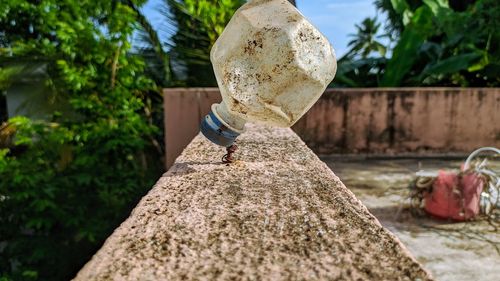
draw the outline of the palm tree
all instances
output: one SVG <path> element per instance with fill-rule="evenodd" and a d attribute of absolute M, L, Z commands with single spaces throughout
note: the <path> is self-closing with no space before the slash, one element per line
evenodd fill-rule
<path fill-rule="evenodd" d="M 164 0 L 164 6 L 161 11 L 163 15 L 171 25 L 175 27 L 173 34 L 169 34 L 170 39 L 164 43 L 170 50 L 173 68 L 173 75 L 178 77 L 176 85 L 189 86 L 215 86 L 217 85 L 210 61 L 210 50 L 213 45 L 237 9 L 244 4 L 245 0 Z"/>
<path fill-rule="evenodd" d="M 130 0 L 113 0 L 114 5 L 119 2 L 128 6 L 135 12 L 137 21 L 140 26 L 140 40 L 144 43 L 145 47 L 141 49 L 141 54 L 146 63 L 147 67 L 146 70 L 151 78 L 152 77 L 159 86 L 164 87 L 168 86 L 171 82 L 172 78 L 171 73 L 170 59 L 169 55 L 165 50 L 157 32 L 153 27 L 145 16 L 135 4 Z"/>
<path fill-rule="evenodd" d="M 345 56 L 348 57 L 352 57 L 358 55 L 364 59 L 368 57 L 372 52 L 378 52 L 382 57 L 386 57 L 385 56 L 387 49 L 383 44 L 376 40 L 384 36 L 377 36 L 380 27 L 380 23 L 377 23 L 377 18 L 366 18 L 360 25 L 356 23 L 357 33 L 348 35 L 355 38 L 348 43 L 348 47 L 352 47 L 349 51 Z"/>
<path fill-rule="evenodd" d="M 144 31 L 141 35 L 141 40 L 144 46 L 141 52 L 146 61 L 149 74 L 162 86 L 217 86 L 210 60 L 210 49 L 222 32 L 236 10 L 246 2 L 242 0 L 163 0 L 162 14 L 174 29 L 166 35 L 171 38 L 164 42 L 160 42 L 159 37 L 138 10 L 134 8 L 138 16 L 138 20 Z M 158 70 L 164 69 L 162 73 L 168 73 L 169 83 L 163 83 L 162 74 Z M 162 54 L 164 48 L 170 49 L 168 53 Z M 289 0 L 295 6 L 296 0 Z M 173 71 L 167 72 L 171 65 Z M 166 63 L 161 63 L 162 59 Z"/>

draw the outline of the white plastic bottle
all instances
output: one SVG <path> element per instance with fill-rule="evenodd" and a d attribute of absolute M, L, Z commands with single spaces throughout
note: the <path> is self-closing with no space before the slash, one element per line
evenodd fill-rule
<path fill-rule="evenodd" d="M 320 97 L 335 75 L 337 65 L 334 51 L 327 39 L 292 5 L 286 0 L 251 0 L 237 11 L 211 50 L 211 59 L 223 100 L 223 103 L 212 105 L 212 111 L 206 116 L 201 125 L 201 131 L 208 139 L 217 144 L 226 147 L 232 146 L 238 135 L 242 133 L 246 122 L 253 122 L 282 127 L 290 127 L 304 115 Z"/>

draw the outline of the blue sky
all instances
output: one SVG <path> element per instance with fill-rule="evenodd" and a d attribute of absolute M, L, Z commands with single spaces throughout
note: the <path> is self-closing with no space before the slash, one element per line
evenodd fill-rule
<path fill-rule="evenodd" d="M 331 42 L 335 49 L 339 58 L 347 52 L 347 44 L 350 40 L 347 34 L 355 33 L 355 24 L 360 23 L 364 18 L 376 16 L 377 12 L 373 4 L 373 0 L 297 0 L 297 5 L 299 9 Z M 160 13 L 156 10 L 163 0 L 149 0 L 143 10 L 154 26 L 157 28 L 165 24 Z"/>

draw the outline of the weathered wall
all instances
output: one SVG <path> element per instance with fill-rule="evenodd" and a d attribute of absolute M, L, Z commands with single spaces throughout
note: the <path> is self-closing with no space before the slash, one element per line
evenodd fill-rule
<path fill-rule="evenodd" d="M 102 248 L 79 273 L 76 280 L 272 280 L 431 280 L 430 276 L 414 259 L 396 237 L 382 227 L 379 223 L 330 170 L 290 129 L 268 128 L 250 125 L 247 132 L 240 137 L 237 163 L 225 165 L 219 161 L 225 150 L 212 144 L 199 135 L 190 144 L 169 171 L 141 201 L 129 217 L 108 239 Z"/>
<path fill-rule="evenodd" d="M 177 88 L 173 89 L 168 89 L 164 90 L 164 110 L 166 157 L 166 163 L 167 169 L 171 167 L 175 160 L 194 137 L 198 134 L 201 121 L 205 115 L 209 113 L 211 105 L 221 101 L 220 93 L 218 88 L 190 88 L 188 89 Z"/>
<path fill-rule="evenodd" d="M 354 89 L 330 90 L 325 93 L 317 104 L 293 128 L 311 148 L 320 154 L 343 153 L 383 153 L 392 154 L 408 152 L 469 152 L 481 146 L 500 146 L 500 89 L 408 88 L 385 89 Z"/>
<path fill-rule="evenodd" d="M 293 128 L 315 152 L 323 154 L 340 153 L 382 153 L 387 154 L 429 152 L 445 153 L 450 152 L 469 152 L 480 146 L 500 146 L 500 89 L 416 88 L 403 88 L 387 89 L 373 88 L 371 89 L 329 89 L 318 102 Z M 210 104 L 221 101 L 218 88 L 208 89 L 168 89 L 164 91 L 165 105 L 167 159 L 168 168 L 199 130 L 199 124 L 202 118 L 210 109 Z"/>

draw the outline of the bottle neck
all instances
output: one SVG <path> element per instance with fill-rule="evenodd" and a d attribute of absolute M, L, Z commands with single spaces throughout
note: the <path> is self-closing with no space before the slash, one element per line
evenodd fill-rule
<path fill-rule="evenodd" d="M 238 132 L 243 132 L 245 126 L 246 120 L 243 119 L 234 114 L 232 114 L 230 110 L 228 108 L 225 102 L 224 101 L 219 104 L 212 107 L 212 111 L 217 115 L 222 123 L 227 126 L 232 130 Z"/>
<path fill-rule="evenodd" d="M 224 102 L 220 104 L 214 104 L 211 111 L 203 120 L 200 127 L 201 132 L 207 139 L 216 144 L 225 147 L 229 149 L 233 147 L 237 138 L 244 130 L 245 120 L 232 114 L 228 109 Z M 230 158 L 226 159 L 230 161 Z M 230 157 L 229 153 L 228 157 Z"/>

